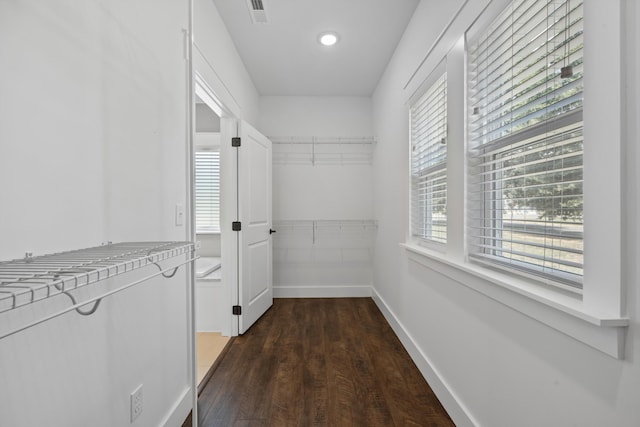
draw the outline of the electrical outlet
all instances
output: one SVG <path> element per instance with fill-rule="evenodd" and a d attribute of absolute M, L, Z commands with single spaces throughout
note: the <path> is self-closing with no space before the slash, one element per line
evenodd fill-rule
<path fill-rule="evenodd" d="M 139 416 L 142 412 L 143 408 L 143 385 L 141 384 L 131 393 L 130 398 L 130 420 L 132 424 Z"/>

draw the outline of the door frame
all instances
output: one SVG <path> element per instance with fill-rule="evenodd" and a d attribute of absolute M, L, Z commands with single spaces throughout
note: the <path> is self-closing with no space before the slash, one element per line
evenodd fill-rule
<path fill-rule="evenodd" d="M 195 108 L 197 94 L 220 118 L 221 166 L 220 182 L 221 188 L 221 228 L 220 232 L 221 248 L 221 260 L 226 263 L 222 270 L 222 287 L 224 298 L 229 304 L 228 314 L 222 333 L 232 337 L 238 335 L 238 322 L 233 322 L 232 306 L 238 303 L 238 243 L 230 224 L 237 216 L 237 160 L 231 148 L 231 137 L 236 136 L 238 129 L 237 121 L 241 114 L 241 110 L 214 69 L 201 52 L 193 38 L 193 0 L 189 0 L 190 14 L 190 30 L 184 34 L 190 39 L 185 43 L 188 51 L 187 60 L 188 87 L 187 100 L 187 204 L 187 221 L 185 233 L 187 240 L 196 242 L 194 202 L 195 203 Z M 191 394 L 192 427 L 198 427 L 198 395 L 196 350 L 195 297 L 195 263 L 193 263 L 189 276 L 189 288 L 187 298 L 189 378 Z"/>
<path fill-rule="evenodd" d="M 221 117 L 220 147 L 221 187 L 221 198 L 220 202 L 221 208 L 221 255 L 224 264 L 221 273 L 224 292 L 228 306 L 226 329 L 223 329 L 223 336 L 226 331 L 229 336 L 234 337 L 239 335 L 238 318 L 232 312 L 232 307 L 239 304 L 239 268 L 240 264 L 239 253 L 239 233 L 232 230 L 232 222 L 237 221 L 239 208 L 238 191 L 238 152 L 231 144 L 231 139 L 237 136 L 238 130 L 238 119 L 229 117 Z"/>
<path fill-rule="evenodd" d="M 222 335 L 233 337 L 240 335 L 240 324 L 243 319 L 239 316 L 232 313 L 232 306 L 242 306 L 242 300 L 240 281 L 242 273 L 242 260 L 240 255 L 242 239 L 241 234 L 232 230 L 232 222 L 240 220 L 242 212 L 241 200 L 239 200 L 239 188 L 241 176 L 240 154 L 237 147 L 233 147 L 231 143 L 233 137 L 241 137 L 243 122 L 221 100 L 197 68 L 194 72 L 194 93 L 210 108 L 220 117 L 220 223 L 222 294 L 228 305 L 228 309 L 222 329 Z M 245 125 L 257 132 L 259 132 L 246 122 Z M 193 238 L 195 241 L 195 222 L 193 228 Z M 268 227 L 272 226 L 270 217 Z M 269 262 L 273 261 L 270 256 Z"/>
<path fill-rule="evenodd" d="M 238 277 L 237 234 L 231 230 L 230 224 L 237 218 L 237 153 L 232 148 L 230 142 L 232 137 L 236 136 L 237 128 L 237 119 L 230 109 L 226 107 L 200 72 L 196 69 L 194 73 L 194 92 L 220 119 L 220 231 L 222 274 L 221 282 L 223 297 L 228 303 L 229 310 L 221 329 L 222 335 L 229 336 L 238 336 L 238 328 L 231 311 L 231 307 L 237 304 L 238 294 L 237 287 Z M 193 241 L 196 237 L 194 222 L 193 231 Z"/>

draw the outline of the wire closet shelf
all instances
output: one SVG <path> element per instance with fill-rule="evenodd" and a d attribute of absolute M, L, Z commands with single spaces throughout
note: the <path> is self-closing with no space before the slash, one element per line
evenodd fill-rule
<path fill-rule="evenodd" d="M 371 165 L 373 157 L 373 148 L 377 140 L 373 137 L 326 137 L 304 136 L 268 136 L 273 144 L 273 163 L 277 165 L 284 165 L 288 164 L 299 165 Z"/>
<path fill-rule="evenodd" d="M 0 313 L 6 312 L 60 295 L 66 295 L 71 301 L 72 305 L 65 309 L 49 315 L 29 324 L 5 333 L 0 333 L 0 339 L 73 310 L 82 315 L 91 315 L 97 310 L 102 298 L 109 296 L 157 276 L 169 278 L 174 276 L 179 267 L 195 260 L 195 247 L 192 242 L 135 242 L 111 243 L 95 247 L 33 257 L 29 253 L 22 259 L 0 262 Z M 72 292 L 77 289 L 109 279 L 154 264 L 159 271 L 79 303 Z M 160 262 L 182 256 L 179 262 L 168 267 L 160 266 Z M 91 308 L 82 308 L 92 304 Z"/>
<path fill-rule="evenodd" d="M 280 220 L 273 223 L 278 232 L 274 241 L 274 263 L 282 265 L 304 264 L 353 266 L 371 263 L 374 237 L 377 230 L 377 221 L 373 220 Z"/>

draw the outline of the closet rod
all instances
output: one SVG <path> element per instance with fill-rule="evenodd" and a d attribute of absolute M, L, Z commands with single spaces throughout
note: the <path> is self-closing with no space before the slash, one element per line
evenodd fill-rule
<path fill-rule="evenodd" d="M 178 264 L 155 273 L 120 287 L 104 293 L 102 295 L 94 297 L 80 303 L 77 303 L 62 310 L 46 316 L 22 326 L 9 331 L 0 335 L 0 340 L 40 324 L 58 317 L 71 311 L 76 310 L 86 305 L 99 302 L 103 298 L 110 296 L 137 285 L 160 275 L 163 275 L 168 272 L 176 269 L 195 260 L 199 257 L 196 256 Z"/>

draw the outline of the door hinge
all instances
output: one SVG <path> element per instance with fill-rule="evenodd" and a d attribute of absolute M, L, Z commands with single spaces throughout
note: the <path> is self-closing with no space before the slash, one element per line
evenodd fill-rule
<path fill-rule="evenodd" d="M 232 147 L 240 147 L 241 145 L 241 138 L 239 137 L 232 137 Z"/>
<path fill-rule="evenodd" d="M 236 222 L 232 222 L 232 231 L 241 231 L 241 222 L 239 221 L 234 221 Z"/>
<path fill-rule="evenodd" d="M 234 305 L 236 306 L 232 306 L 232 314 L 235 315 L 241 315 L 242 313 L 242 309 L 240 305 Z"/>

